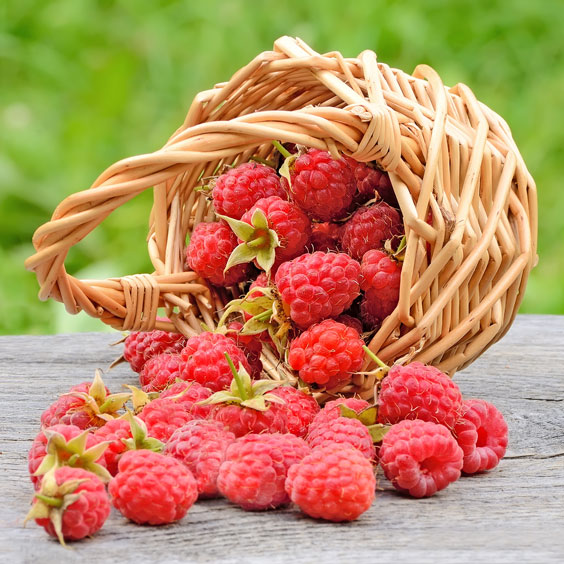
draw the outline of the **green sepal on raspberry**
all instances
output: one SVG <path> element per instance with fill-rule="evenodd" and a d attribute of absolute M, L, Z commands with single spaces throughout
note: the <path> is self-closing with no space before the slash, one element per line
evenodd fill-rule
<path fill-rule="evenodd" d="M 155 452 L 161 452 L 164 447 L 164 443 L 156 438 L 148 436 L 148 431 L 144 421 L 139 418 L 134 416 L 132 412 L 128 411 L 125 417 L 129 420 L 132 437 L 129 439 L 121 439 L 127 450 L 149 450 Z"/>
<path fill-rule="evenodd" d="M 377 406 L 371 406 L 358 412 L 344 404 L 338 406 L 341 416 L 344 417 L 358 420 L 366 426 L 372 439 L 373 443 L 377 443 L 381 442 L 386 434 L 392 426 L 388 424 L 377 423 L 378 411 Z"/>
<path fill-rule="evenodd" d="M 269 228 L 268 220 L 264 212 L 260 209 L 256 209 L 253 214 L 251 220 L 251 224 L 241 220 L 230 218 L 226 216 L 219 215 L 219 217 L 228 223 L 232 230 L 241 242 L 234 250 L 227 261 L 224 272 L 236 265 L 250 262 L 255 260 L 261 269 L 268 273 L 274 264 L 276 256 L 276 248 L 280 246 L 280 241 L 278 235 L 275 230 Z"/>
<path fill-rule="evenodd" d="M 198 402 L 199 405 L 230 404 L 236 404 L 259 411 L 265 411 L 269 408 L 268 403 L 276 403 L 285 404 L 285 401 L 281 398 L 271 394 L 265 397 L 265 394 L 283 384 L 283 382 L 271 380 L 257 380 L 253 381 L 245 368 L 241 365 L 236 369 L 229 355 L 225 353 L 226 359 L 233 374 L 233 378 L 229 390 L 218 391 L 205 400 Z"/>
<path fill-rule="evenodd" d="M 103 482 L 107 482 L 111 479 L 111 475 L 106 468 L 97 462 L 104 452 L 109 444 L 108 441 L 101 442 L 87 449 L 86 446 L 89 434 L 87 430 L 67 441 L 63 435 L 57 432 L 46 429 L 44 433 L 48 440 L 46 447 L 46 454 L 33 476 L 43 476 L 51 470 L 64 466 L 69 466 L 83 469 L 91 472 L 100 478 Z"/>

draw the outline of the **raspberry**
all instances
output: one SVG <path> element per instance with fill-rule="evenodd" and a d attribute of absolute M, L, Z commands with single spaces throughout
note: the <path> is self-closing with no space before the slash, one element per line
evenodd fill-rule
<path fill-rule="evenodd" d="M 328 152 L 310 148 L 306 153 L 296 158 L 289 166 L 290 187 L 289 192 L 292 199 L 312 218 L 321 221 L 329 221 L 344 217 L 352 202 L 356 187 L 353 171 L 345 159 L 334 160 Z M 283 185 L 288 186 L 287 178 L 283 178 Z"/>
<path fill-rule="evenodd" d="M 259 335 L 243 335 L 240 333 L 243 327 L 242 323 L 236 321 L 229 323 L 225 334 L 228 338 L 232 339 L 239 348 L 243 350 L 249 364 L 251 377 L 256 379 L 260 378 L 263 367 L 261 359 L 262 347 L 262 343 Z"/>
<path fill-rule="evenodd" d="M 263 411 L 234 404 L 229 404 L 217 405 L 211 410 L 210 418 L 221 423 L 237 436 L 238 438 L 250 433 L 287 433 L 287 415 L 283 406 L 275 403 L 269 403 L 267 409 Z"/>
<path fill-rule="evenodd" d="M 290 499 L 284 487 L 288 469 L 309 453 L 310 449 L 304 440 L 291 434 L 265 434 L 251 434 L 238 439 L 228 447 L 224 461 L 220 468 L 217 482 L 220 492 L 231 501 L 246 510 L 262 510 L 274 508 L 289 503 Z"/>
<path fill-rule="evenodd" d="M 315 223 L 312 225 L 311 246 L 314 251 L 319 251 L 326 252 L 333 251 L 338 252 L 340 249 L 340 243 L 341 225 L 335 223 L 325 222 L 323 223 Z"/>
<path fill-rule="evenodd" d="M 311 325 L 330 317 L 335 317 L 347 309 L 359 294 L 359 281 L 360 267 L 359 263 L 343 253 L 331 253 L 315 252 L 311 254 L 305 254 L 281 265 L 275 275 L 275 283 L 285 304 L 289 306 L 291 318 L 299 328 L 305 329 Z"/>
<path fill-rule="evenodd" d="M 356 330 L 332 319 L 328 319 L 310 327 L 299 336 L 291 342 L 288 360 L 291 367 L 299 372 L 300 379 L 309 384 L 316 384 L 330 388 L 348 381 L 354 373 L 361 368 L 364 356 L 362 347 L 364 343 Z"/>
<path fill-rule="evenodd" d="M 315 425 L 310 431 L 306 439 L 309 445 L 313 448 L 320 447 L 335 443 L 342 444 L 347 444 L 353 447 L 362 453 L 365 457 L 371 461 L 375 459 L 375 448 L 368 428 L 359 420 L 346 417 L 338 417 L 328 421 L 324 425 L 319 424 Z"/>
<path fill-rule="evenodd" d="M 128 420 L 124 419 L 116 419 L 106 423 L 105 425 L 94 432 L 93 437 L 97 442 L 110 441 L 110 443 L 102 456 L 106 467 L 113 477 L 117 472 L 119 459 L 127 448 L 122 439 L 128 439 L 132 437 L 130 424 Z"/>
<path fill-rule="evenodd" d="M 345 224 L 342 229 L 341 244 L 344 251 L 357 260 L 361 260 L 364 254 L 371 249 L 383 249 L 386 240 L 403 233 L 403 225 L 399 212 L 384 202 L 379 202 L 370 207 L 359 208 Z"/>
<path fill-rule="evenodd" d="M 35 497 L 33 501 L 34 505 L 25 520 L 34 518 L 37 524 L 43 527 L 50 536 L 57 537 L 64 546 L 64 540 L 79 540 L 96 532 L 103 526 L 111 511 L 111 507 L 105 487 L 101 480 L 94 474 L 79 468 L 62 467 L 45 476 L 40 492 L 41 498 Z"/>
<path fill-rule="evenodd" d="M 196 480 L 186 466 L 174 458 L 147 450 L 133 450 L 125 453 L 120 460 L 118 468 L 120 472 L 110 481 L 109 490 L 113 505 L 127 518 L 139 524 L 159 525 L 181 520 L 196 500 L 198 495 Z"/>
<path fill-rule="evenodd" d="M 250 370 L 249 364 L 243 351 L 234 344 L 233 340 L 224 335 L 208 332 L 204 332 L 199 335 L 190 338 L 181 354 L 184 365 L 182 376 L 184 380 L 193 380 L 209 388 L 214 392 L 227 388 L 232 381 L 232 374 L 224 355 L 228 353 L 237 369 L 241 363 L 246 370 Z"/>
<path fill-rule="evenodd" d="M 287 416 L 287 431 L 299 437 L 305 437 L 310 424 L 320 409 L 319 405 L 313 396 L 290 386 L 280 386 L 268 393 L 278 396 L 286 402 L 284 406 Z"/>
<path fill-rule="evenodd" d="M 341 416 L 341 412 L 339 406 L 343 405 L 358 413 L 370 407 L 370 403 L 363 399 L 354 397 L 348 398 L 340 397 L 325 404 L 323 408 L 314 418 L 310 426 L 310 431 L 311 433 L 316 426 L 325 426 L 331 421 Z"/>
<path fill-rule="evenodd" d="M 85 417 L 81 412 L 80 408 L 84 406 L 84 400 L 73 395 L 69 395 L 63 394 L 43 412 L 40 419 L 42 427 L 50 427 L 58 424 L 69 425 L 76 425 L 70 420 L 73 419 L 79 424 L 79 428 L 86 429 L 95 426 L 92 421 L 90 416 Z M 92 383 L 90 382 L 85 382 L 71 387 L 69 393 L 76 392 L 83 393 L 87 393 Z M 75 414 L 78 408 L 79 413 Z"/>
<path fill-rule="evenodd" d="M 216 497 L 219 493 L 217 486 L 217 478 L 220 466 L 224 459 L 226 449 L 235 439 L 234 434 L 225 429 L 223 425 L 215 421 L 195 420 L 189 422 L 174 432 L 166 444 L 162 454 L 174 457 L 186 465 L 196 479 L 199 497 L 204 498 Z"/>
<path fill-rule="evenodd" d="M 377 326 L 394 310 L 398 303 L 401 275 L 401 264 L 391 259 L 388 254 L 378 250 L 369 250 L 364 254 L 361 264 L 360 286 L 365 292 L 365 297 L 361 305 L 361 314 L 369 326 Z"/>
<path fill-rule="evenodd" d="M 348 157 L 349 164 L 353 170 L 355 178 L 357 190 L 353 202 L 356 206 L 363 204 L 372 199 L 378 196 L 390 205 L 396 205 L 397 201 L 388 174 L 375 168 L 370 167 L 365 163 L 358 162 Z"/>
<path fill-rule="evenodd" d="M 247 264 L 240 264 L 233 266 L 224 272 L 226 266 L 230 256 L 237 246 L 237 237 L 225 223 L 219 222 L 201 222 L 194 228 L 186 252 L 186 266 L 213 284 L 220 286 L 231 286 L 247 279 L 249 269 Z"/>
<path fill-rule="evenodd" d="M 315 449 L 298 463 L 292 466 L 288 472 L 285 488 L 292 501 L 299 506 L 301 510 L 309 516 L 337 522 L 355 520 L 370 507 L 375 496 L 376 481 L 371 463 L 361 453 L 349 446 L 333 444 Z"/>
<path fill-rule="evenodd" d="M 467 474 L 472 474 L 493 469 L 504 456 L 508 442 L 508 428 L 503 416 L 494 405 L 484 400 L 474 399 L 463 400 L 461 417 L 454 427 L 453 433 L 464 454 L 462 471 Z"/>
<path fill-rule="evenodd" d="M 361 321 L 355 317 L 345 314 L 343 314 L 336 317 L 334 320 L 354 329 L 361 335 L 363 331 L 363 326 Z"/>
<path fill-rule="evenodd" d="M 159 392 L 171 385 L 182 375 L 183 362 L 179 354 L 161 353 L 149 359 L 145 364 L 139 374 L 140 383 L 144 392 Z"/>
<path fill-rule="evenodd" d="M 158 330 L 154 330 L 147 332 L 131 332 L 125 340 L 123 356 L 129 363 L 133 371 L 139 373 L 147 360 L 158 354 L 165 353 L 180 353 L 186 342 L 186 338 L 181 334 Z"/>
<path fill-rule="evenodd" d="M 379 454 L 382 467 L 386 476 L 397 490 L 405 491 L 414 498 L 427 497 L 445 488 L 460 477 L 463 458 L 463 452 L 450 432 L 444 425 L 420 420 L 404 420 L 392 426 L 383 439 Z"/>
<path fill-rule="evenodd" d="M 206 419 L 209 414 L 211 409 L 209 405 L 200 405 L 199 402 L 210 397 L 212 393 L 210 389 L 192 381 L 179 381 L 174 384 L 165 390 L 160 395 L 160 399 L 172 399 L 177 405 L 181 405 L 185 410 L 198 418 Z"/>
<path fill-rule="evenodd" d="M 286 200 L 287 196 L 281 184 L 280 178 L 274 170 L 267 166 L 253 162 L 248 162 L 240 165 L 219 176 L 215 181 L 212 192 L 215 211 L 219 214 L 233 218 L 240 219 L 246 211 L 250 209 L 257 200 L 275 195 Z"/>
<path fill-rule="evenodd" d="M 418 419 L 438 423 L 452 429 L 459 418 L 462 406 L 462 396 L 458 387 L 449 377 L 433 366 L 427 366 L 417 361 L 404 366 L 393 366 L 382 382 L 378 398 L 378 416 L 381 423 L 396 423 L 404 419 Z"/>
<path fill-rule="evenodd" d="M 185 405 L 177 403 L 169 397 L 165 398 L 160 397 L 146 404 L 138 416 L 144 422 L 147 428 L 148 435 L 164 442 L 168 440 L 175 430 L 181 427 L 188 422 L 197 418 Z"/>

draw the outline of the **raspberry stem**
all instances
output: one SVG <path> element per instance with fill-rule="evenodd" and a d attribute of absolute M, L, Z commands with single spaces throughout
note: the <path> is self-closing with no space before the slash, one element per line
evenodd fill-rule
<path fill-rule="evenodd" d="M 287 158 L 291 156 L 291 153 L 278 141 L 275 140 L 271 142 L 274 146 L 284 158 Z"/>
<path fill-rule="evenodd" d="M 249 399 L 243 382 L 228 353 L 225 351 L 224 355 L 227 361 L 236 383 L 240 396 L 243 401 Z"/>
<path fill-rule="evenodd" d="M 386 370 L 387 372 L 391 368 L 382 361 L 365 345 L 364 344 L 363 349 L 368 356 L 372 360 L 380 367 Z"/>

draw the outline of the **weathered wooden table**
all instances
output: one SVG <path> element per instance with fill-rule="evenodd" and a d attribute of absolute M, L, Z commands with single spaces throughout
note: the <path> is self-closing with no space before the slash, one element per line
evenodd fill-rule
<path fill-rule="evenodd" d="M 96 367 L 106 368 L 120 352 L 108 346 L 117 336 L 109 334 L 82 334 L 41 337 L 0 337 L 0 563 L 34 562 L 217 562 L 268 563 L 349 562 L 458 562 L 564 562 L 564 316 L 519 316 L 507 336 L 456 378 L 465 397 L 482 397 L 495 403 L 503 412 L 510 427 L 510 445 L 504 461 L 490 473 L 462 479 L 430 499 L 412 500 L 395 493 L 388 482 L 380 477 L 378 495 L 371 509 L 353 524 L 334 524 L 308 519 L 293 508 L 261 513 L 244 512 L 221 499 L 197 503 L 180 523 L 164 527 L 138 527 L 114 511 L 99 534 L 65 550 L 33 523 L 21 527 L 32 492 L 27 472 L 27 451 L 38 429 L 40 413 L 54 398 L 74 384 L 91 378 Z M 105 375 L 105 382 L 116 391 L 122 383 L 135 383 L 135 375 L 123 364 Z"/>

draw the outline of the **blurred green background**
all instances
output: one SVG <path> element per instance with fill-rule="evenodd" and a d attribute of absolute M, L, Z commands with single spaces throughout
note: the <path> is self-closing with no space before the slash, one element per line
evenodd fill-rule
<path fill-rule="evenodd" d="M 467 83 L 480 99 L 506 118 L 538 187 L 540 210 L 539 266 L 533 271 L 521 311 L 564 314 L 564 191 L 561 185 L 564 139 L 561 107 L 564 93 L 564 12 L 561 0 L 467 0 L 341 1 L 323 0 L 272 2 L 236 1 L 96 0 L 7 0 L 0 7 L 0 258 L 0 334 L 43 333 L 106 329 L 103 324 L 84 315 L 69 316 L 59 302 L 38 302 L 36 277 L 23 269 L 23 260 L 32 253 L 31 238 L 34 229 L 49 219 L 54 208 L 65 196 L 89 186 L 99 173 L 118 159 L 158 149 L 182 121 L 194 94 L 227 79 L 259 52 L 271 49 L 274 39 L 284 34 L 302 37 L 320 52 L 337 50 L 350 57 L 369 47 L 377 52 L 380 60 L 409 72 L 419 63 L 428 63 L 438 71 L 446 84 Z M 145 241 L 151 198 L 150 190 L 113 214 L 68 256 L 67 269 L 79 277 L 108 277 L 150 270 Z"/>

